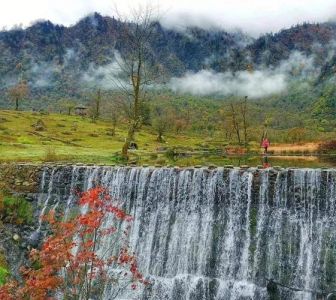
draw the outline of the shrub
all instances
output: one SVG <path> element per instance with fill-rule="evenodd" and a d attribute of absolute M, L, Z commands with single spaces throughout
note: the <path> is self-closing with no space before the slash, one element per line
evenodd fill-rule
<path fill-rule="evenodd" d="M 9 275 L 9 271 L 5 268 L 0 266 L 0 286 L 4 285 L 6 282 L 6 280 Z"/>
<path fill-rule="evenodd" d="M 56 153 L 55 149 L 50 146 L 46 148 L 45 153 L 43 160 L 49 162 L 53 161 L 57 161 L 58 159 L 58 157 Z"/>
<path fill-rule="evenodd" d="M 85 212 L 65 221 L 52 210 L 43 218 L 49 225 L 51 234 L 46 238 L 40 250 L 34 249 L 30 252 L 30 261 L 33 265 L 29 267 L 22 267 L 21 270 L 24 275 L 23 282 L 18 282 L 13 279 L 0 288 L 0 299 L 52 299 L 56 298 L 69 299 L 102 299 L 105 284 L 109 284 L 112 292 L 111 299 L 115 299 L 121 290 L 130 285 L 132 290 L 136 289 L 138 285 L 146 286 L 150 284 L 139 271 L 135 254 L 129 248 L 127 240 L 133 218 L 117 206 L 117 202 L 108 195 L 105 189 L 96 187 L 82 194 L 78 203 L 82 207 L 86 207 Z M 99 253 L 99 246 L 103 238 L 114 238 L 114 243 L 120 242 L 120 247 L 111 254 L 107 252 Z M 112 218 L 117 222 L 105 224 L 105 221 L 108 217 Z"/>
<path fill-rule="evenodd" d="M 21 224 L 31 224 L 33 220 L 33 208 L 30 202 L 23 198 L 19 197 L 10 196 L 6 196 L 0 195 L 0 217 L 2 221 L 20 225 Z"/>
<path fill-rule="evenodd" d="M 327 152 L 331 152 L 335 151 L 336 153 L 336 140 L 332 140 L 324 142 L 320 144 L 319 143 L 318 152 L 324 153 Z"/>
<path fill-rule="evenodd" d="M 176 159 L 177 154 L 175 149 L 173 148 L 169 148 L 165 153 L 165 155 L 167 159 L 175 161 Z"/>

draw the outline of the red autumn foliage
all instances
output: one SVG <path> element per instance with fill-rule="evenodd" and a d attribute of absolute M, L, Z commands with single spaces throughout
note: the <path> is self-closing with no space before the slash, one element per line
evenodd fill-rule
<path fill-rule="evenodd" d="M 33 249 L 30 254 L 31 267 L 22 269 L 22 276 L 24 280 L 22 284 L 14 280 L 9 282 L 0 288 L 0 299 L 12 300 L 22 299 L 37 300 L 56 299 L 56 294 L 64 299 L 91 299 L 103 294 L 105 284 L 110 284 L 118 290 L 120 284 L 124 288 L 125 284 L 129 283 L 132 289 L 136 289 L 138 284 L 146 285 L 150 283 L 145 280 L 138 269 L 136 257 L 128 248 L 126 239 L 132 218 L 116 205 L 111 197 L 107 194 L 106 190 L 100 187 L 95 187 L 82 194 L 79 200 L 79 204 L 84 212 L 68 220 L 60 220 L 54 211 L 50 211 L 44 218 L 49 224 L 52 234 L 46 238 L 40 250 Z M 103 239 L 109 236 L 116 236 L 118 232 L 117 228 L 113 226 L 107 226 L 105 221 L 107 217 L 112 217 L 127 224 L 126 228 L 122 233 L 124 245 L 116 256 L 108 257 L 98 252 Z"/>

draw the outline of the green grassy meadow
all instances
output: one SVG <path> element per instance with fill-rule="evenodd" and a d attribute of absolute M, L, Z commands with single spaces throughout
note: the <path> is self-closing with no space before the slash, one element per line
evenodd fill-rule
<path fill-rule="evenodd" d="M 195 135 L 189 134 L 178 134 L 170 133 L 164 136 L 166 142 L 160 143 L 156 141 L 157 136 L 152 127 L 145 126 L 135 135 L 139 150 L 129 150 L 129 162 L 124 161 L 120 154 L 127 132 L 127 125 L 123 123 L 116 127 L 115 135 L 111 136 L 112 125 L 109 121 L 101 120 L 94 122 L 88 117 L 62 115 L 20 111 L 0 110 L 0 163 L 11 162 L 31 162 L 35 163 L 52 162 L 115 165 L 131 164 L 144 165 L 173 165 L 180 166 L 211 165 L 211 164 L 220 166 L 227 165 L 241 166 L 242 165 L 257 166 L 262 164 L 261 151 L 257 142 L 250 142 L 247 155 L 229 155 L 224 152 L 229 149 L 240 149 L 220 138 L 218 133 L 212 137 L 204 134 Z M 321 167 L 336 165 L 336 159 L 315 158 L 302 156 L 293 158 L 287 157 L 272 157 L 271 161 L 272 165 L 306 167 Z M 34 126 L 40 119 L 46 127 L 40 132 Z"/>
<path fill-rule="evenodd" d="M 111 124 L 107 121 L 100 120 L 94 123 L 89 118 L 85 118 L 78 116 L 71 116 L 56 114 L 44 114 L 28 112 L 20 112 L 1 110 L 0 115 L 0 162 L 21 161 L 37 162 L 50 161 L 64 161 L 86 163 L 93 163 L 112 164 L 118 162 L 120 158 L 119 154 L 125 138 L 127 134 L 125 125 L 116 128 L 116 132 L 114 136 L 110 136 L 111 128 Z M 166 143 L 158 143 L 156 140 L 156 134 L 149 128 L 143 127 L 141 131 L 137 133 L 136 140 L 139 150 L 130 151 L 130 160 L 153 163 L 162 161 L 162 150 L 171 147 L 176 147 L 190 151 L 201 146 L 204 141 L 204 137 L 196 137 L 180 135 L 176 136 L 170 135 L 165 136 Z M 45 124 L 45 130 L 37 132 L 33 126 L 40 120 Z M 216 147 L 219 142 L 213 141 L 212 146 Z"/>

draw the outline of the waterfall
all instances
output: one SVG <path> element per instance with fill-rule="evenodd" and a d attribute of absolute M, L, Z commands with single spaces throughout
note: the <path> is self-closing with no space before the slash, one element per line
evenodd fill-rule
<path fill-rule="evenodd" d="M 184 299 L 192 300 L 257 299 L 268 299 L 266 287 L 268 278 L 300 291 L 281 288 L 282 299 L 316 299 L 315 291 L 330 291 L 336 289 L 336 170 L 290 169 L 277 170 L 241 169 L 222 169 L 134 168 L 67 166 L 50 168 L 45 168 L 41 177 L 41 189 L 39 197 L 42 206 L 41 213 L 45 212 L 47 207 L 62 206 L 67 213 L 74 204 L 74 189 L 84 190 L 98 184 L 106 187 L 110 193 L 134 219 L 129 237 L 130 246 L 137 254 L 140 270 L 153 284 L 148 288 L 124 295 L 119 299 L 165 299 L 169 300 Z M 106 240 L 102 245 L 102 252 L 109 248 L 110 241 Z M 109 290 L 107 286 L 105 299 L 109 299 Z"/>

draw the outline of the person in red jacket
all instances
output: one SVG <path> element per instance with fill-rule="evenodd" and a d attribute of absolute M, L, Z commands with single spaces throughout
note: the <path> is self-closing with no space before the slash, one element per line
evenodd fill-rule
<path fill-rule="evenodd" d="M 268 138 L 266 137 L 264 138 L 263 139 L 261 145 L 262 148 L 264 148 L 264 152 L 266 155 L 269 145 L 270 147 L 270 143 Z"/>

